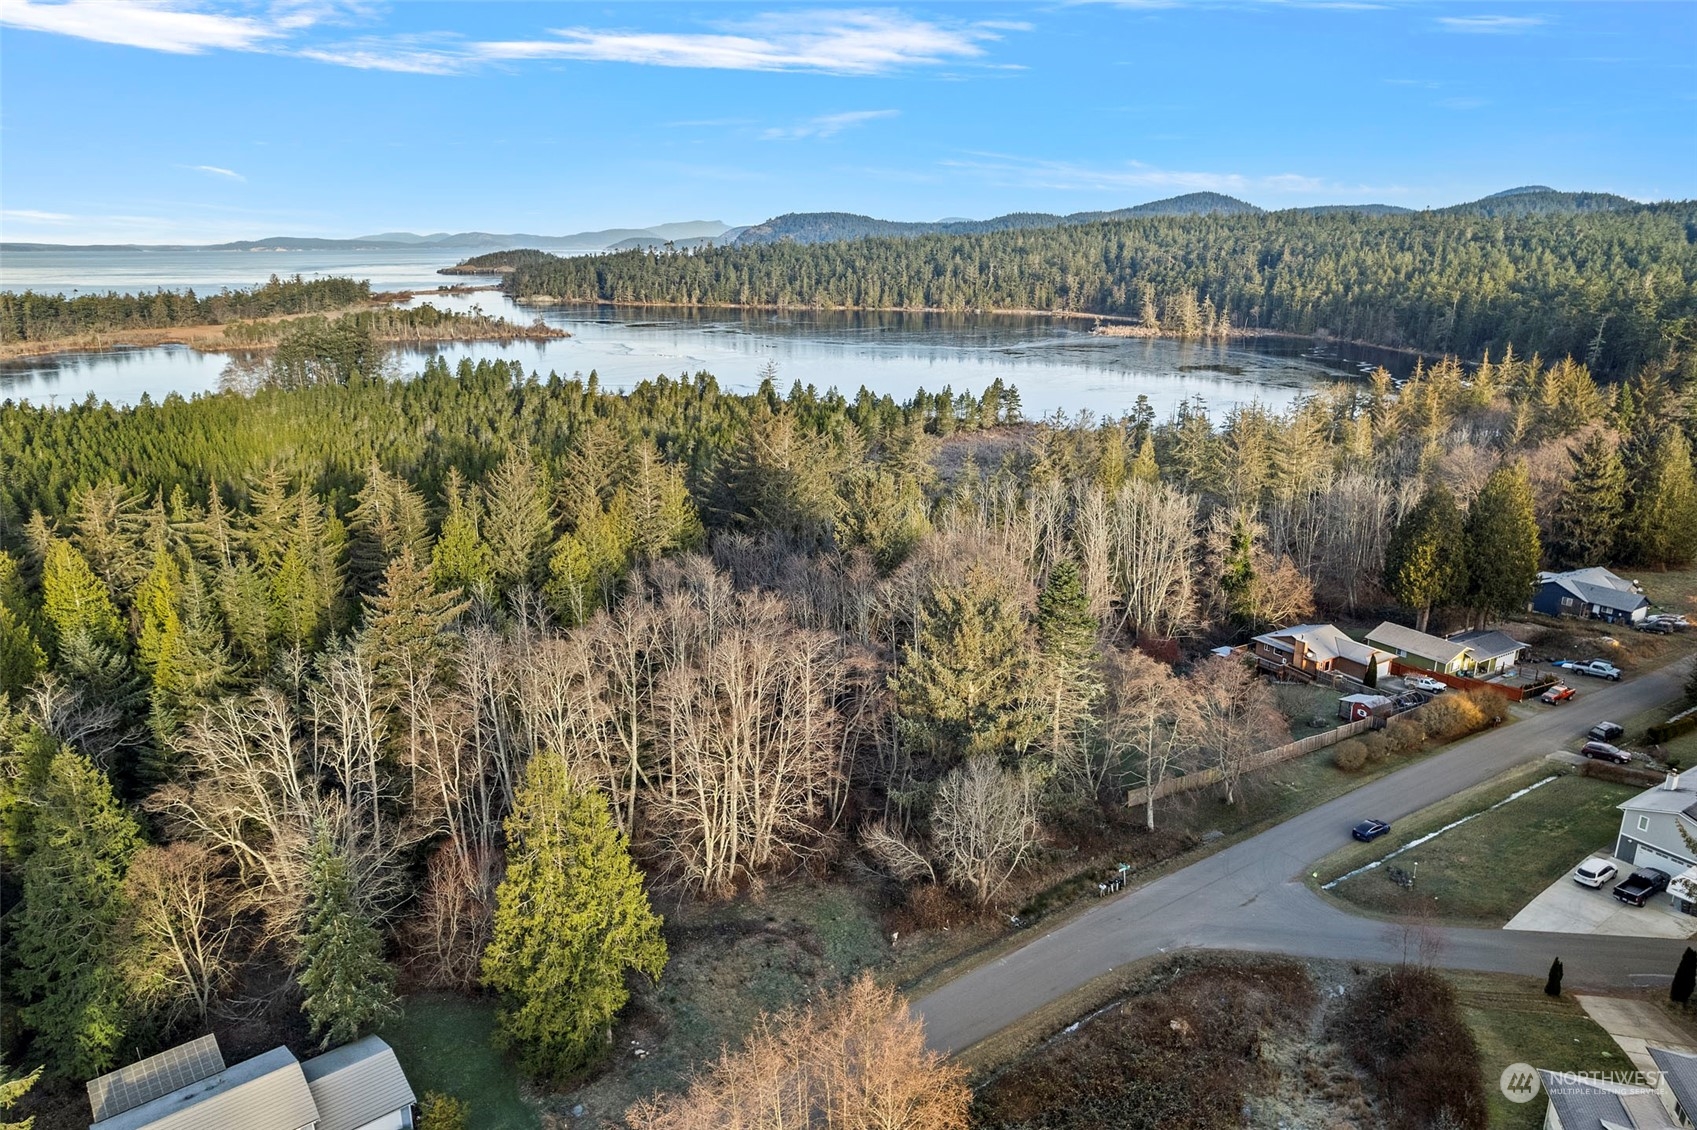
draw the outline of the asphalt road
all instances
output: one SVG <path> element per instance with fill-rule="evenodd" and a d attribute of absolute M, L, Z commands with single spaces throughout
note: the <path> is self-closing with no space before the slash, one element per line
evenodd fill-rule
<path fill-rule="evenodd" d="M 1349 828 L 1362 817 L 1396 820 L 1559 748 L 1577 749 L 1586 729 L 1604 719 L 1621 720 L 1675 698 L 1691 660 L 1618 684 L 1583 679 L 1578 699 L 1555 707 L 1536 706 L 1532 716 L 1473 737 L 1144 886 L 1121 894 L 1003 956 L 948 981 L 913 1004 L 933 1049 L 958 1052 L 1120 965 L 1180 948 L 1210 948 L 1387 962 L 1416 958 L 1417 939 L 1400 927 L 1345 912 L 1315 895 L 1301 880 L 1315 862 L 1349 842 Z M 1562 957 L 1568 986 L 1602 988 L 1632 985 L 1634 975 L 1670 975 L 1687 942 L 1664 939 L 1451 928 L 1428 930 L 1428 960 L 1440 966 L 1543 976 L 1555 956 Z"/>

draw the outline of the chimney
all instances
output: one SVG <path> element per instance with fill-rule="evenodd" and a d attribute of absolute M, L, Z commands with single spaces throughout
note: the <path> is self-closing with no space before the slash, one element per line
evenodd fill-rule
<path fill-rule="evenodd" d="M 1663 787 L 1671 791 L 1677 791 L 1679 788 L 1679 771 L 1670 769 L 1667 773 L 1665 778 Z"/>

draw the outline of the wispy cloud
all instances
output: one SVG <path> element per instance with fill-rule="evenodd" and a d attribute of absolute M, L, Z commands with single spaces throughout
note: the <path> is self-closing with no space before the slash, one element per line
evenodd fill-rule
<path fill-rule="evenodd" d="M 829 138 L 847 129 L 872 121 L 899 116 L 900 111 L 892 109 L 851 111 L 817 116 L 790 126 L 767 128 L 760 136 L 765 140 L 792 141 L 796 140 Z"/>
<path fill-rule="evenodd" d="M 1518 34 L 1543 25 L 1546 21 L 1540 16 L 1474 15 L 1470 16 L 1450 16 L 1438 17 L 1437 23 L 1447 31 L 1471 34 Z"/>
<path fill-rule="evenodd" d="M 559 60 L 744 71 L 792 71 L 852 75 L 878 75 L 916 67 L 979 62 L 988 43 L 1009 32 L 1030 30 L 1026 23 L 1004 20 L 970 22 L 924 18 L 886 9 L 830 9 L 783 11 L 712 24 L 699 33 L 575 27 L 549 29 L 536 37 L 485 41 L 450 33 L 364 36 L 336 41 L 302 42 L 303 33 L 316 27 L 371 18 L 362 0 L 273 0 L 264 9 L 254 0 L 240 6 L 225 0 L 0 0 L 0 25 L 178 54 L 225 50 L 288 54 L 336 66 L 414 74 L 457 74 L 490 65 Z"/>
<path fill-rule="evenodd" d="M 59 3 L 42 3 L 35 0 L 0 0 L 0 24 L 22 29 L 60 34 L 94 41 L 179 54 L 197 54 L 212 50 L 253 50 L 283 34 L 281 27 L 251 17 L 196 10 L 174 0 L 65 0 Z"/>
<path fill-rule="evenodd" d="M 66 213 L 28 209 L 0 209 L 0 219 L 23 221 L 48 224 L 60 224 L 70 222 L 76 218 Z"/>
<path fill-rule="evenodd" d="M 973 59 L 983 55 L 982 42 L 998 38 L 1000 28 L 982 24 L 950 24 L 887 11 L 855 10 L 820 10 L 768 14 L 703 33 L 671 33 L 599 30 L 581 27 L 554 29 L 548 39 L 472 43 L 471 55 L 488 60 L 566 59 L 689 68 L 764 71 L 806 71 L 859 75 L 879 74 L 910 67 Z"/>
<path fill-rule="evenodd" d="M 222 178 L 243 182 L 247 179 L 238 172 L 227 168 L 209 165 L 184 166 L 191 170 Z"/>

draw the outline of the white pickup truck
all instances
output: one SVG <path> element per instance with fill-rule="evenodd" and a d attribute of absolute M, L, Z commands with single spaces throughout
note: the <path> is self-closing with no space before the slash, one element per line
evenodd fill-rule
<path fill-rule="evenodd" d="M 1567 669 L 1576 673 L 1618 681 L 1622 675 L 1619 668 L 1604 660 L 1593 660 L 1588 662 L 1569 664 Z"/>

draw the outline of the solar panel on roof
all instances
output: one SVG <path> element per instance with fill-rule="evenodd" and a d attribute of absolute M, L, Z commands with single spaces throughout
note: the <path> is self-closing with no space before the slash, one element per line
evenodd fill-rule
<path fill-rule="evenodd" d="M 223 1071 L 225 1064 L 215 1036 L 210 1034 L 166 1050 L 146 1059 L 90 1081 L 87 1086 L 94 1122 L 100 1122 Z"/>

